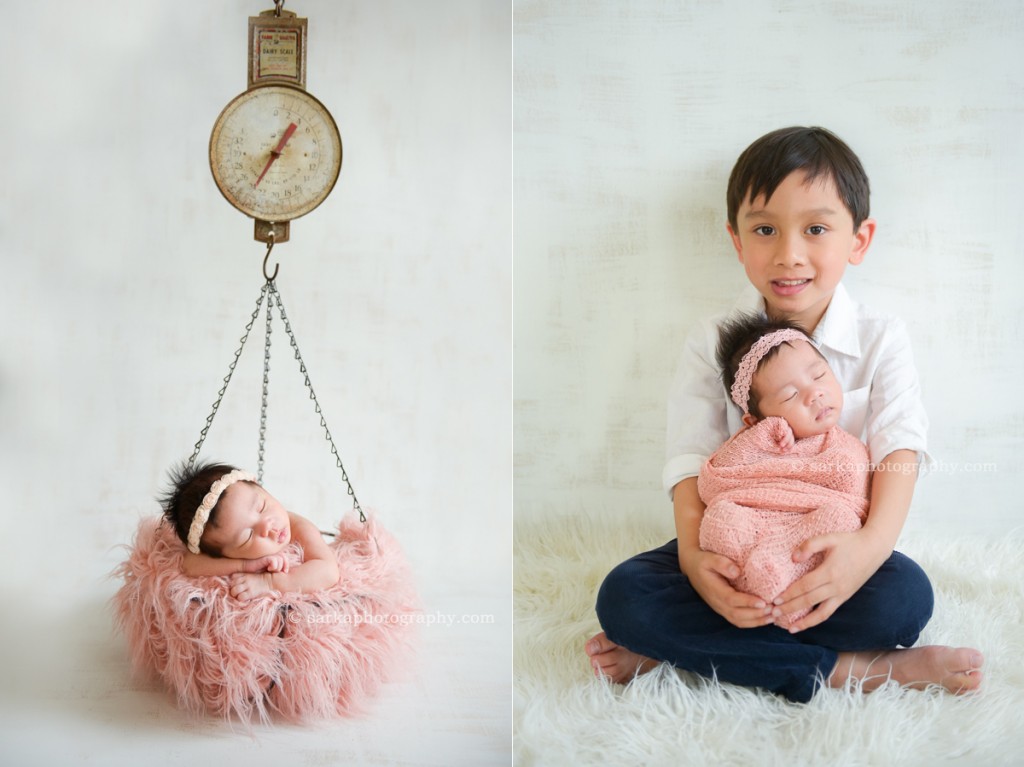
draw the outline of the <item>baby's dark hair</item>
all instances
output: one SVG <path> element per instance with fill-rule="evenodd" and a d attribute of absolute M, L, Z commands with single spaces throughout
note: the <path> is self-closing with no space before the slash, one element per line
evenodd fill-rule
<path fill-rule="evenodd" d="M 187 545 L 189 532 L 196 511 L 211 488 L 213 483 L 237 468 L 228 464 L 209 462 L 201 462 L 191 466 L 186 461 L 174 466 L 168 471 L 169 485 L 168 489 L 157 497 L 165 518 L 174 528 L 181 541 Z M 205 554 L 216 557 L 222 556 L 220 549 L 200 540 L 200 551 Z M 219 505 L 219 501 L 211 511 L 206 525 L 215 527 Z"/>
<path fill-rule="evenodd" d="M 745 200 L 753 200 L 763 194 L 766 202 L 786 177 L 796 170 L 805 171 L 807 183 L 824 176 L 832 180 L 841 199 L 853 218 L 853 227 L 855 232 L 869 215 L 870 188 L 868 178 L 857 155 L 836 135 L 821 127 L 790 127 L 771 132 L 754 141 L 738 158 L 729 178 L 727 193 L 728 220 L 734 231 L 738 229 L 737 222 L 738 210 Z"/>
<path fill-rule="evenodd" d="M 758 340 L 768 334 L 779 330 L 794 329 L 810 338 L 805 329 L 793 322 L 782 320 L 769 320 L 762 315 L 746 314 L 725 322 L 719 325 L 719 340 L 716 350 L 716 360 L 721 370 L 721 377 L 727 392 L 731 398 L 731 389 L 742 359 Z M 752 385 L 748 395 L 747 409 L 751 414 L 760 421 L 763 417 L 757 405 L 757 398 Z M 766 353 L 758 364 L 758 370 L 768 360 L 777 354 L 782 344 L 772 348 Z M 821 357 L 817 349 L 812 342 L 812 346 Z"/>

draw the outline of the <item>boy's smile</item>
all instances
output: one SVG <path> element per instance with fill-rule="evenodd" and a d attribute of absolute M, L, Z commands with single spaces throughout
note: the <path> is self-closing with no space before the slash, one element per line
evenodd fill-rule
<path fill-rule="evenodd" d="M 776 319 L 788 319 L 796 322 L 812 333 L 824 313 L 847 265 L 861 263 L 873 236 L 875 225 L 874 219 L 865 219 L 858 230 L 854 232 L 852 215 L 844 205 L 831 178 L 821 177 L 808 184 L 803 171 L 794 171 L 781 182 L 767 202 L 763 196 L 742 202 L 737 213 L 737 230 L 728 229 L 740 261 L 744 265 L 748 278 L 764 298 L 769 316 Z"/>
<path fill-rule="evenodd" d="M 790 296 L 799 294 L 810 282 L 810 278 L 799 278 L 801 279 L 779 280 L 774 280 L 770 283 L 774 292 L 780 296 Z"/>

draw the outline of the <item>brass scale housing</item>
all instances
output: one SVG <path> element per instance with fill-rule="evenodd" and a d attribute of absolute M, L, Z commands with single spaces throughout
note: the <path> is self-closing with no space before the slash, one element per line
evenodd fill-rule
<path fill-rule="evenodd" d="M 306 89 L 306 54 L 307 20 L 282 9 L 283 2 L 278 1 L 275 8 L 248 19 L 248 88 L 228 103 L 214 123 L 209 146 L 209 161 L 215 183 L 230 204 L 255 220 L 254 239 L 268 244 L 268 253 L 275 243 L 289 241 L 291 220 L 310 212 L 327 198 L 339 177 L 342 160 L 342 145 L 339 130 L 329 110 Z"/>

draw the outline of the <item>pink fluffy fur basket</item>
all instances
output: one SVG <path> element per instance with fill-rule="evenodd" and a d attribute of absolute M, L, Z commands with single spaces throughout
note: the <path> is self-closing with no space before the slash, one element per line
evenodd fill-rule
<path fill-rule="evenodd" d="M 313 593 L 269 594 L 244 603 L 229 595 L 227 577 L 189 578 L 180 571 L 185 548 L 169 525 L 158 517 L 141 520 L 129 558 L 115 572 L 125 581 L 114 598 L 117 624 L 126 636 L 135 670 L 157 675 L 176 695 L 181 706 L 197 714 L 208 713 L 249 723 L 277 718 L 295 722 L 353 714 L 410 655 L 412 627 L 420 608 L 406 560 L 396 541 L 371 518 L 365 524 L 350 516 L 341 521 L 337 538 L 328 545 L 336 552 L 341 576 L 337 586 Z M 301 549 L 294 542 L 285 550 L 294 565 L 301 562 Z"/>

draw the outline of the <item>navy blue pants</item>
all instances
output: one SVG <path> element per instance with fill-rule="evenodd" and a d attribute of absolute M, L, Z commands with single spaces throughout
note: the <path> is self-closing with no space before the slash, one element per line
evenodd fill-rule
<path fill-rule="evenodd" d="M 694 590 L 679 566 L 676 539 L 656 549 L 638 555 L 612 569 L 600 588 L 595 610 L 609 640 L 634 652 L 709 678 L 744 686 L 764 688 L 796 702 L 806 702 L 813 696 L 821 678 L 827 679 L 835 667 L 839 652 L 879 650 L 913 646 L 931 616 L 934 602 L 931 584 L 921 567 L 896 551 L 865 584 L 824 623 L 794 634 L 773 625 L 754 628 L 737 628 L 711 609 Z"/>

